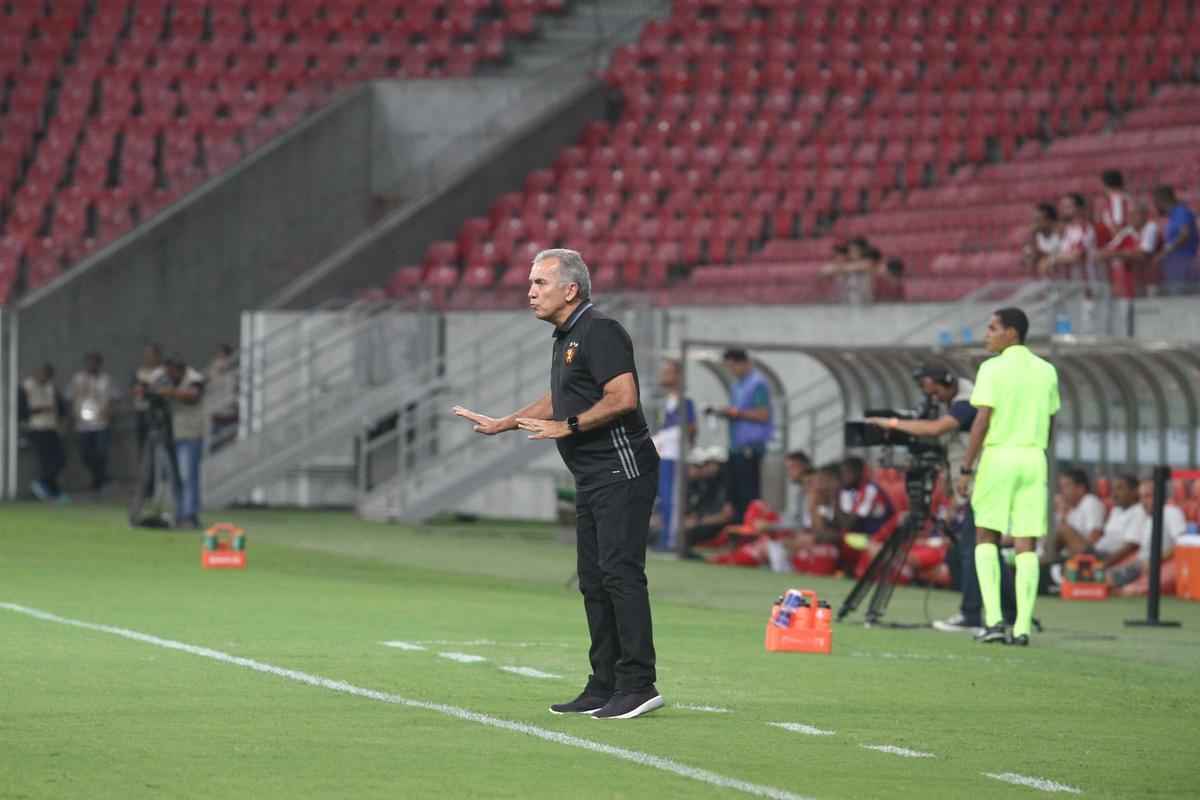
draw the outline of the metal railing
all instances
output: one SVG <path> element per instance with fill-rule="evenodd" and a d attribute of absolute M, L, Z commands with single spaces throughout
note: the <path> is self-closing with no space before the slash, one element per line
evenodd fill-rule
<path fill-rule="evenodd" d="M 550 342 L 541 335 L 531 335 L 528 322 L 510 323 L 512 336 L 502 340 L 476 337 L 468 352 L 452 360 L 453 372 L 442 373 L 421 392 L 398 404 L 384 431 L 364 431 L 358 445 L 360 512 L 375 519 L 419 519 L 440 511 L 470 491 L 507 474 L 549 451 L 546 442 L 531 442 L 519 431 L 488 439 L 478 435 L 467 421 L 453 418 L 452 405 L 463 405 L 484 414 L 507 414 L 530 403 L 548 391 L 547 354 Z M 616 296 L 601 306 L 606 314 L 624 320 L 635 342 L 643 374 L 655 358 L 654 325 L 648 305 L 631 303 Z M 643 381 L 643 395 L 653 394 L 652 379 Z"/>

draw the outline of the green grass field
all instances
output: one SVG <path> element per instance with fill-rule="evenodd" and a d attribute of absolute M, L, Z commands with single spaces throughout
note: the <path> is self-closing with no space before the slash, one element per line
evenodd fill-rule
<path fill-rule="evenodd" d="M 248 571 L 201 571 L 198 535 L 128 530 L 119 509 L 0 506 L 0 602 L 146 634 L 413 700 L 464 709 L 487 717 L 354 695 L 104 630 L 81 628 L 0 607 L 0 798 L 32 798 L 715 797 L 759 792 L 822 798 L 1039 796 L 1045 789 L 1001 782 L 985 774 L 1013 773 L 1078 788 L 1087 797 L 1195 797 L 1200 791 L 1195 739 L 1200 708 L 1200 605 L 1164 600 L 1164 617 L 1183 621 L 1179 630 L 1126 629 L 1122 620 L 1144 615 L 1144 600 L 1075 605 L 1042 598 L 1038 613 L 1049 629 L 1027 650 L 989 646 L 929 630 L 901 631 L 838 625 L 831 657 L 765 653 L 762 641 L 770 601 L 785 588 L 802 583 L 839 604 L 850 584 L 658 559 L 649 564 L 662 692 L 669 706 L 647 717 L 626 722 L 552 716 L 546 704 L 574 696 L 586 676 L 586 631 L 579 594 L 564 586 L 575 557 L 550 528 L 501 524 L 416 529 L 368 524 L 334 513 L 235 512 L 227 516 L 249 530 Z M 957 603 L 952 593 L 899 589 L 888 617 L 907 622 L 948 615 Z M 772 721 L 798 723 L 834 733 L 812 736 L 771 726 Z M 865 748 L 884 744 L 932 755 L 916 759 Z M 528 668 L 562 677 L 538 678 L 505 672 L 503 666 Z M 458 664 L 439 653 L 478 655 L 485 661 Z M 712 775 L 755 786 L 719 785 Z M 399 640 L 424 650 L 382 646 Z M 726 714 L 680 707 L 722 707 Z"/>

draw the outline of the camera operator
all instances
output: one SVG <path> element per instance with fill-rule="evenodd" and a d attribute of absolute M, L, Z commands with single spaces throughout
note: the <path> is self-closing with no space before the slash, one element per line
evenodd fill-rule
<path fill-rule="evenodd" d="M 968 402 L 975 384 L 943 367 L 931 364 L 924 365 L 914 372 L 914 377 L 926 399 L 926 404 L 917 415 L 922 418 L 909 420 L 877 417 L 866 418 L 867 423 L 924 438 L 938 439 L 946 449 L 947 471 L 943 471 L 943 488 L 954 493 L 952 528 L 955 535 L 957 555 L 961 565 L 957 570 L 962 594 L 960 612 L 946 620 L 934 621 L 934 628 L 946 632 L 979 632 L 983 627 L 982 598 L 975 566 L 975 526 L 969 498 L 955 492 L 953 477 L 957 474 L 966 450 L 968 436 L 978 410 Z M 1015 594 L 1011 577 L 1007 570 L 1002 569 L 1002 595 L 1005 618 L 1015 620 Z"/>

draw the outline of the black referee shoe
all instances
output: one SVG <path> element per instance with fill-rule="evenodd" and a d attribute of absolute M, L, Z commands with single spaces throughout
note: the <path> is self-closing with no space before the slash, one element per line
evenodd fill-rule
<path fill-rule="evenodd" d="M 1010 639 L 1006 644 L 1017 646 L 1022 646 L 1027 647 L 1030 643 L 1030 636 L 1027 634 L 1021 634 Z"/>
<path fill-rule="evenodd" d="M 1002 622 L 994 625 L 986 627 L 980 633 L 975 636 L 975 641 L 981 643 L 998 643 L 1007 644 L 1010 638 L 1005 624 Z"/>
<path fill-rule="evenodd" d="M 549 709 L 552 713 L 560 715 L 567 714 L 593 714 L 603 708 L 610 701 L 609 697 L 590 695 L 586 690 L 570 702 L 550 705 Z"/>
<path fill-rule="evenodd" d="M 592 715 L 596 719 L 631 719 L 661 708 L 665 703 L 655 687 L 652 685 L 644 689 L 628 691 L 618 690 L 607 704 Z"/>

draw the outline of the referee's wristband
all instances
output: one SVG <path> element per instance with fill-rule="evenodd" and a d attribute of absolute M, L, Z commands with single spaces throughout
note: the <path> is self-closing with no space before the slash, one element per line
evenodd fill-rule
<path fill-rule="evenodd" d="M 975 474 L 975 470 L 970 468 L 964 467 L 960 467 L 960 474 L 964 476 L 970 476 Z"/>

